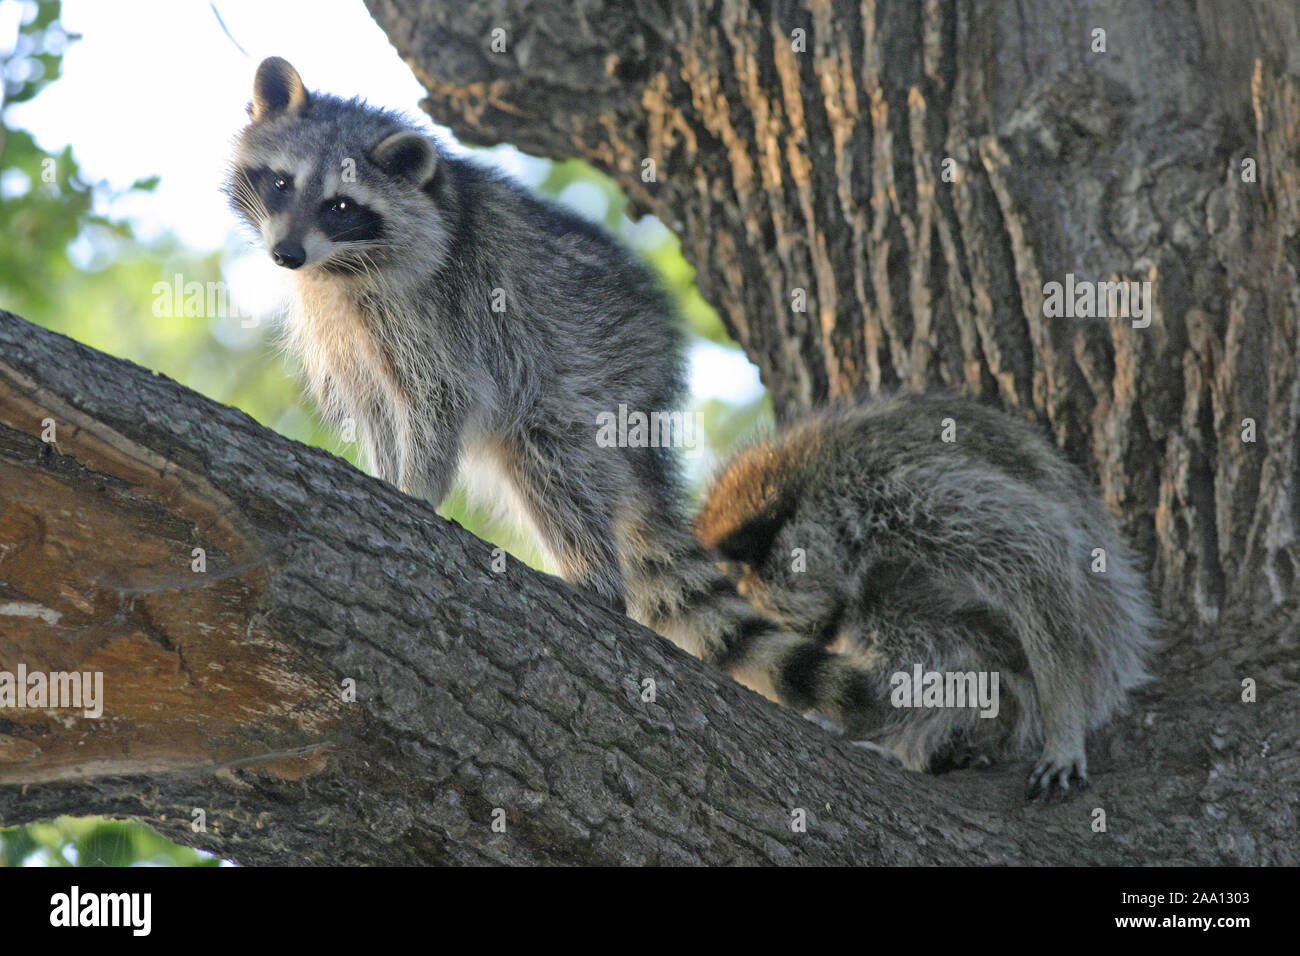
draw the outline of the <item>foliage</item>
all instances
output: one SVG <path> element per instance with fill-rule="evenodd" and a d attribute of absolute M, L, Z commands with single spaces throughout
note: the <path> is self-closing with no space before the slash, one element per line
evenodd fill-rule
<path fill-rule="evenodd" d="M 172 843 L 147 827 L 136 823 L 98 818 L 61 817 L 53 821 L 8 829 L 0 829 L 0 866 L 34 865 L 39 866 L 216 866 L 221 862 L 211 855 Z"/>

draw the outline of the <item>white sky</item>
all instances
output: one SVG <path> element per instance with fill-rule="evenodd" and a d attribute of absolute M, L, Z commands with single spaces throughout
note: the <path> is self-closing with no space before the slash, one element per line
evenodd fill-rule
<path fill-rule="evenodd" d="M 65 53 L 62 77 L 32 101 L 9 108 L 10 123 L 32 130 L 43 150 L 53 152 L 70 143 L 86 175 L 121 189 L 140 178 L 156 174 L 162 178 L 156 191 L 116 205 L 112 212 L 132 218 L 144 238 L 169 230 L 198 251 L 223 247 L 237 224 L 221 192 L 232 135 L 244 124 L 254 68 L 264 56 L 282 55 L 297 67 L 307 87 L 349 96 L 361 93 L 374 104 L 398 109 L 434 129 L 417 105 L 424 92 L 360 0 L 217 0 L 216 8 L 245 56 L 225 34 L 206 0 L 64 0 L 62 21 L 67 31 L 83 34 Z M 692 386 L 697 396 L 747 402 L 761 392 L 756 369 L 733 351 L 704 347 L 692 352 Z M 495 161 L 533 185 L 545 169 L 511 147 L 494 150 Z M 233 270 L 231 286 L 275 279 L 268 257 L 261 255 Z M 0 48 L 11 48 L 22 0 L 0 0 Z M 590 215 L 604 215 L 599 191 L 577 187 L 561 198 Z"/>

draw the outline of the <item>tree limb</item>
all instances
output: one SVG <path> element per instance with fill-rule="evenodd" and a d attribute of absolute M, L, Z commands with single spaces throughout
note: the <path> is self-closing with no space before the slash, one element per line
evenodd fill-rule
<path fill-rule="evenodd" d="M 513 563 L 502 575 L 491 572 L 490 546 L 325 452 L 292 442 L 168 380 L 0 312 L 0 669 L 101 671 L 107 700 L 98 721 L 64 710 L 0 710 L 0 824 L 12 825 L 69 813 L 140 817 L 173 839 L 248 863 L 996 863 L 1296 862 L 1297 744 L 1264 729 L 1296 725 L 1294 636 L 1252 644 L 1250 660 L 1191 661 L 1192 642 L 1182 642 L 1182 667 L 1093 750 L 1094 789 L 1081 799 L 1048 808 L 1023 804 L 1021 766 L 928 777 L 896 770 L 746 689 L 562 582 Z M 1260 704 L 1233 705 L 1240 673 L 1259 679 Z M 1092 833 L 1093 807 L 1106 809 L 1109 832 Z M 195 547 L 206 549 L 207 573 L 191 571 Z M 207 832 L 190 830 L 193 809 L 206 811 Z M 792 811 L 807 813 L 807 832 L 793 832 Z M 340 687 L 356 681 L 357 703 L 344 703 Z M 54 446 L 41 442 L 45 419 L 55 422 Z M 505 833 L 491 829 L 496 807 L 504 811 Z M 655 681 L 655 702 L 641 699 L 646 678 Z"/>

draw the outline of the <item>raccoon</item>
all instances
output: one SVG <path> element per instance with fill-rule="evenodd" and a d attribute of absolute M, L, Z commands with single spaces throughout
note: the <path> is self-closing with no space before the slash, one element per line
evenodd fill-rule
<path fill-rule="evenodd" d="M 557 569 L 613 606 L 623 608 L 625 592 L 614 533 L 618 519 L 643 498 L 663 504 L 678 492 L 667 450 L 600 448 L 595 442 L 597 414 L 619 407 L 662 410 L 678 407 L 683 387 L 680 334 L 670 304 L 649 271 L 594 224 L 534 196 L 494 172 L 452 155 L 399 115 L 354 101 L 306 91 L 296 70 L 281 58 L 269 58 L 256 71 L 249 123 L 238 139 L 228 190 L 233 207 L 256 230 L 276 263 L 291 271 L 295 292 L 286 325 L 286 344 L 300 359 L 319 407 L 330 421 L 355 421 L 369 467 L 378 477 L 438 506 L 464 465 L 480 475 L 486 495 L 515 503 Z"/>
<path fill-rule="evenodd" d="M 1042 752 L 1026 786 L 1029 799 L 1087 786 L 1085 736 L 1120 708 L 1128 691 L 1144 682 L 1156 616 L 1135 561 L 1085 476 L 1030 424 L 973 401 L 948 394 L 903 394 L 821 413 L 739 453 L 716 476 L 695 519 L 695 530 L 745 596 L 767 618 L 856 663 L 863 707 L 844 726 L 850 736 L 890 750 L 911 770 L 932 771 Z M 912 681 L 918 665 L 925 674 L 998 674 L 998 716 L 982 718 L 974 707 L 895 707 L 892 694 Z M 804 679 L 810 687 L 837 677 L 814 671 Z"/>
<path fill-rule="evenodd" d="M 437 506 L 465 464 L 487 473 L 493 499 L 511 502 L 564 577 L 722 669 L 764 681 L 787 703 L 842 716 L 852 710 L 852 669 L 842 658 L 764 618 L 743 599 L 692 534 L 677 458 L 668 446 L 604 447 L 597 439 L 601 417 L 625 407 L 648 414 L 680 408 L 684 389 L 682 339 L 672 305 L 649 270 L 604 230 L 447 151 L 395 113 L 305 89 L 296 70 L 282 58 L 269 58 L 256 71 L 248 125 L 238 136 L 227 189 L 234 209 L 257 232 L 274 261 L 290 272 L 296 289 L 286 329 L 286 344 L 299 356 L 316 400 L 330 420 L 356 422 L 369 466 L 379 477 Z M 814 671 L 822 677 L 815 686 L 802 683 Z"/>

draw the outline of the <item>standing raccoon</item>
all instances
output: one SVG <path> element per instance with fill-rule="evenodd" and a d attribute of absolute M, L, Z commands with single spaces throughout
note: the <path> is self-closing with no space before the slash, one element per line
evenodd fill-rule
<path fill-rule="evenodd" d="M 695 521 L 698 537 L 721 557 L 746 597 L 767 617 L 842 654 L 858 666 L 850 695 L 859 705 L 845 728 L 852 736 L 892 750 L 909 769 L 930 771 L 1042 749 L 1028 782 L 1029 798 L 1086 786 L 1085 735 L 1122 706 L 1127 691 L 1143 682 L 1154 617 L 1141 574 L 1085 476 L 1029 424 L 971 401 L 948 395 L 902 395 L 821 415 L 739 453 L 717 477 Z M 897 708 L 890 695 L 919 664 L 923 672 L 999 674 L 1000 711 L 984 719 L 974 707 Z M 806 682 L 843 679 L 814 671 Z"/>
<path fill-rule="evenodd" d="M 618 554 L 617 530 L 648 508 L 663 507 L 678 494 L 672 462 L 665 449 L 601 448 L 595 443 L 597 414 L 619 408 L 667 410 L 678 406 L 683 386 L 680 337 L 669 302 L 648 270 L 597 227 L 482 167 L 442 152 L 430 138 L 394 113 L 305 89 L 296 70 L 281 58 L 268 58 L 257 69 L 248 125 L 238 139 L 228 190 L 235 210 L 257 230 L 275 262 L 291 271 L 294 290 L 285 337 L 327 419 L 354 421 L 371 471 L 412 495 L 440 505 L 462 465 L 467 465 L 526 519 L 560 573 L 622 610 L 626 589 Z"/>
<path fill-rule="evenodd" d="M 762 672 L 786 702 L 851 717 L 852 667 L 842 658 L 762 617 L 740 596 L 691 533 L 676 458 L 665 447 L 601 447 L 597 423 L 623 406 L 646 415 L 679 408 L 683 396 L 682 343 L 671 305 L 648 269 L 599 228 L 470 162 L 444 153 L 428 137 L 393 113 L 305 89 L 297 72 L 283 59 L 269 58 L 257 68 L 248 124 L 238 138 L 228 188 L 234 209 L 258 232 L 275 262 L 291 271 L 296 290 L 287 325 L 287 345 L 299 356 L 318 403 L 331 420 L 356 422 L 369 464 L 379 477 L 437 505 L 465 461 L 489 468 L 503 497 L 517 507 L 562 575 L 719 667 Z M 814 670 L 824 678 L 809 687 L 804 678 Z"/>

